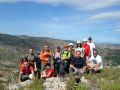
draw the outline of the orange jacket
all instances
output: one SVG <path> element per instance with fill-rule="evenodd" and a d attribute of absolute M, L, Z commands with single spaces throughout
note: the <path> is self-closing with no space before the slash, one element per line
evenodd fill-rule
<path fill-rule="evenodd" d="M 41 52 L 40 53 L 40 58 L 41 62 L 42 62 L 46 64 L 50 62 L 49 61 L 52 56 L 52 52 L 51 51 L 47 52 L 48 51 L 43 51 Z"/>

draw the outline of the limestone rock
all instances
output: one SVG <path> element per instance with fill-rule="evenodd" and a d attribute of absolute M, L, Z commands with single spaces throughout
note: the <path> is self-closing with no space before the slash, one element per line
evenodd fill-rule
<path fill-rule="evenodd" d="M 62 78 L 54 77 L 56 78 L 50 78 L 46 79 L 45 83 L 43 84 L 44 88 L 44 90 L 65 90 L 66 86 L 66 84 L 67 80 L 65 80 Z"/>

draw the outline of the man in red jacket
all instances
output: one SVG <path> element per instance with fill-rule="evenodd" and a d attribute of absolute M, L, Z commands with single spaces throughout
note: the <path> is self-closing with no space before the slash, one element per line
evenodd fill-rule
<path fill-rule="evenodd" d="M 54 77 L 54 68 L 53 70 L 50 66 L 50 64 L 46 64 L 45 68 L 46 66 L 45 70 L 41 73 L 41 78 L 45 78 L 43 79 Z"/>
<path fill-rule="evenodd" d="M 27 80 L 32 80 L 34 75 L 34 71 L 32 66 L 29 65 L 28 60 L 26 60 L 25 59 L 24 64 L 20 69 L 19 78 L 19 82 L 23 82 Z"/>

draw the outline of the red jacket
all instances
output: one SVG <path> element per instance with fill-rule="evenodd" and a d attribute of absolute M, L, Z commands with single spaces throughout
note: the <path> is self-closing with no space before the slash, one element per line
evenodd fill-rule
<path fill-rule="evenodd" d="M 85 56 L 89 56 L 90 54 L 90 46 L 88 44 L 84 45 L 83 43 L 82 47 L 84 48 Z"/>

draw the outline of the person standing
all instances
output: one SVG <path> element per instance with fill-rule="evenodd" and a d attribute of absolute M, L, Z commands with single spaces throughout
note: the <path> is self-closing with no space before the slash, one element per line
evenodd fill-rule
<path fill-rule="evenodd" d="M 61 56 L 60 47 L 57 47 L 53 56 L 54 64 L 54 68 L 55 76 L 59 76 L 60 75 L 61 63 Z"/>
<path fill-rule="evenodd" d="M 35 72 L 37 71 L 36 62 L 36 57 L 34 53 L 33 48 L 30 48 L 29 51 L 28 55 L 26 55 L 26 59 L 27 59 L 30 65 L 31 66 L 32 66 Z"/>
<path fill-rule="evenodd" d="M 88 40 L 87 44 L 90 46 L 91 56 L 93 56 L 93 50 L 95 47 L 95 45 L 92 41 L 92 37 L 89 37 Z"/>
<path fill-rule="evenodd" d="M 87 43 L 87 39 L 83 39 L 83 42 L 82 47 L 84 48 L 84 52 L 85 52 L 84 56 L 86 59 L 86 61 L 88 61 L 91 54 L 90 53 L 90 47 Z"/>
<path fill-rule="evenodd" d="M 45 44 L 43 51 L 40 52 L 40 57 L 39 55 L 41 62 L 41 72 L 44 71 L 46 63 L 47 64 L 51 64 L 52 51 L 50 51 L 48 46 L 46 45 Z"/>
<path fill-rule="evenodd" d="M 82 52 L 81 53 L 81 57 L 84 57 L 85 54 L 84 51 L 85 50 L 82 46 L 82 42 L 78 40 L 77 42 L 77 46 L 76 47 L 75 52 L 78 51 Z"/>
<path fill-rule="evenodd" d="M 37 52 L 36 64 L 37 70 L 35 73 L 35 76 L 39 79 L 40 79 L 41 71 L 41 61 L 39 55 L 40 57 L 40 52 Z"/>
<path fill-rule="evenodd" d="M 64 49 L 62 55 L 61 53 L 62 66 L 60 75 L 63 76 L 66 74 L 64 73 L 69 73 L 69 61 L 71 56 L 71 52 L 69 52 L 68 47 L 68 45 L 64 45 Z"/>

